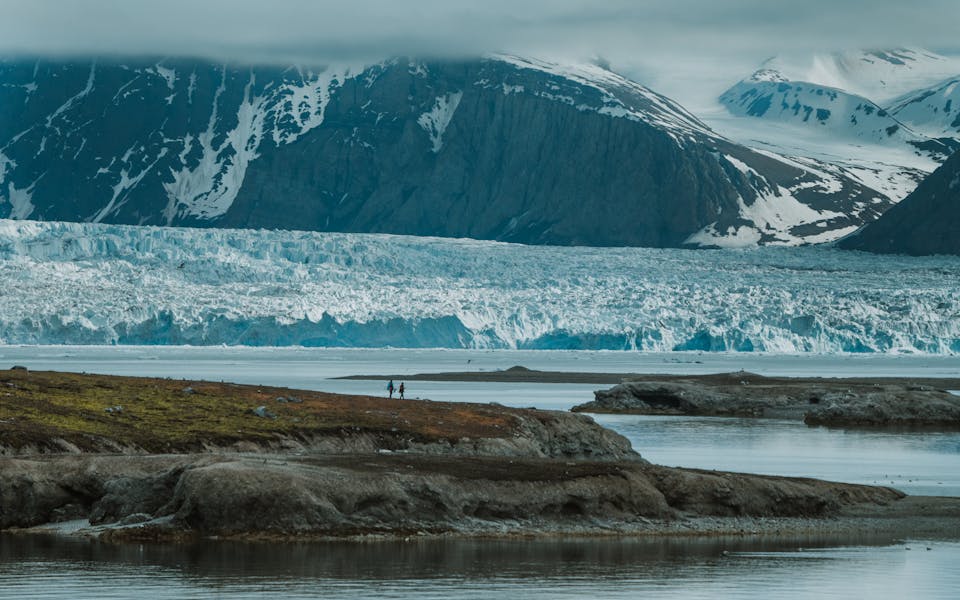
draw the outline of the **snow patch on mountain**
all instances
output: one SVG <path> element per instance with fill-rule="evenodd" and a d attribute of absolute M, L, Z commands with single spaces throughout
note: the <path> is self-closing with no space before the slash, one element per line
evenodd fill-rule
<path fill-rule="evenodd" d="M 293 143 L 300 137 L 323 123 L 327 106 L 335 89 L 341 86 L 347 79 L 365 71 L 363 66 L 333 65 L 320 72 L 295 67 L 299 80 L 281 85 L 263 101 L 273 110 L 271 136 L 276 146 Z"/>
<path fill-rule="evenodd" d="M 57 128 L 52 124 L 60 117 L 66 113 L 79 101 L 90 94 L 94 87 L 96 71 L 96 62 L 91 62 L 90 72 L 84 88 L 76 94 L 68 99 L 58 108 L 46 118 L 46 128 Z"/>
<path fill-rule="evenodd" d="M 762 241 L 770 245 L 801 245 L 807 243 L 821 243 L 835 240 L 857 228 L 835 228 L 818 235 L 799 235 L 793 232 L 798 228 L 809 225 L 827 228 L 831 220 L 846 217 L 843 213 L 826 210 L 816 210 L 796 198 L 795 193 L 803 189 L 815 186 L 820 187 L 824 193 L 837 193 L 843 189 L 842 182 L 831 173 L 795 162 L 791 165 L 817 175 L 814 181 L 798 183 L 790 189 L 780 186 L 758 186 L 758 195 L 748 202 L 739 196 L 737 202 L 740 219 L 747 224 L 731 225 L 721 231 L 714 222 L 692 235 L 684 242 L 691 245 L 726 248 L 740 248 L 756 245 Z M 727 155 L 722 158 L 753 180 L 762 180 L 760 173 L 735 157 Z M 772 158 L 783 161 L 785 159 L 774 154 L 767 154 Z"/>
<path fill-rule="evenodd" d="M 168 68 L 163 66 L 161 62 L 153 67 L 153 68 L 156 73 L 166 81 L 168 87 L 172 92 L 175 88 L 175 84 L 177 77 L 175 69 Z"/>
<path fill-rule="evenodd" d="M 8 171 L 16 167 L 16 163 L 0 151 L 0 204 L 10 204 L 10 219 L 26 219 L 31 216 L 35 208 L 32 203 L 33 185 L 26 188 L 18 188 L 13 181 L 7 182 Z"/>
<path fill-rule="evenodd" d="M 197 84 L 197 76 L 196 71 L 191 73 L 188 81 L 188 85 L 187 94 L 188 104 L 192 104 L 193 100 L 193 95 L 196 90 Z"/>
<path fill-rule="evenodd" d="M 226 88 L 226 69 L 222 70 L 220 85 L 214 94 L 213 103 L 207 129 L 197 137 L 196 142 L 200 145 L 201 157 L 194 168 L 184 167 L 178 171 L 171 170 L 172 181 L 162 184 L 168 195 L 168 203 L 164 211 L 166 222 L 171 223 L 174 217 L 183 214 L 204 218 L 212 218 L 223 214 L 228 210 L 240 189 L 248 162 L 256 158 L 263 127 L 263 113 L 250 97 L 250 90 L 255 80 L 252 74 L 237 116 L 238 125 L 225 136 L 218 136 L 216 128 L 218 122 L 219 100 Z M 183 158 L 189 151 L 186 139 Z M 214 145 L 217 138 L 222 138 L 221 143 Z"/>
<path fill-rule="evenodd" d="M 561 63 L 532 57 L 521 57 L 503 54 L 490 55 L 488 59 L 510 64 L 520 69 L 537 70 L 601 92 L 600 102 L 587 103 L 581 102 L 572 95 L 559 93 L 563 91 L 559 88 L 551 90 L 526 90 L 528 93 L 565 102 L 575 106 L 578 110 L 595 112 L 616 118 L 623 118 L 646 123 L 665 130 L 679 142 L 706 137 L 713 138 L 717 135 L 698 118 L 678 104 L 640 84 L 596 64 L 572 62 Z"/>
<path fill-rule="evenodd" d="M 32 215 L 34 208 L 32 201 L 33 186 L 21 189 L 16 187 L 12 181 L 7 186 L 6 194 L 0 193 L 0 205 L 5 201 L 11 205 L 10 218 L 15 219 L 27 219 Z"/>
<path fill-rule="evenodd" d="M 9 158 L 0 150 L 0 188 L 6 180 L 8 169 L 12 171 L 12 169 L 16 167 L 16 162 Z"/>
<path fill-rule="evenodd" d="M 119 181 L 113 186 L 111 199 L 90 221 L 98 223 L 102 221 L 125 202 L 127 194 L 132 190 L 153 170 L 157 163 L 166 156 L 168 152 L 168 148 L 162 148 L 159 154 L 155 160 L 137 174 L 131 177 L 130 172 L 126 169 L 121 169 Z"/>
<path fill-rule="evenodd" d="M 906 124 L 930 137 L 947 137 L 960 138 L 960 72 L 958 75 L 929 87 L 915 91 L 891 101 L 891 113 Z"/>
<path fill-rule="evenodd" d="M 442 149 L 443 141 L 443 136 L 458 107 L 463 96 L 463 92 L 453 92 L 437 98 L 435 103 L 431 110 L 422 114 L 418 117 L 417 122 L 426 132 L 431 142 L 432 152 L 437 153 Z"/>

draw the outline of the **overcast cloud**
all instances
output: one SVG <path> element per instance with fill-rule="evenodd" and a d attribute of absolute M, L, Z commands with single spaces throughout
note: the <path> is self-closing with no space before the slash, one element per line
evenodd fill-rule
<path fill-rule="evenodd" d="M 766 56 L 855 48 L 875 48 L 910 45 L 951 52 L 958 47 L 956 28 L 960 21 L 960 0 L 811 0 L 788 2 L 774 0 L 487 0 L 479 2 L 452 0 L 353 0 L 340 2 L 311 0 L 0 0 L 0 55 L 32 54 L 53 55 L 128 54 L 183 55 L 251 62 L 369 60 L 395 55 L 458 56 L 500 51 L 572 58 L 605 57 L 614 65 L 658 89 L 683 97 L 685 86 L 706 88 L 743 77 Z"/>

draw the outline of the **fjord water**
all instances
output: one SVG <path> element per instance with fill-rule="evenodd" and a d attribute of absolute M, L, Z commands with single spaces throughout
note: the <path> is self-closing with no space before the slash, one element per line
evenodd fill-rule
<path fill-rule="evenodd" d="M 204 544 L 193 546 L 106 545 L 77 540 L 0 536 L 0 598 L 220 598 L 300 597 L 483 598 L 498 595 L 520 598 L 594 597 L 627 598 L 650 594 L 671 598 L 908 598 L 953 598 L 960 587 L 960 526 L 937 540 L 905 540 L 872 536 L 784 539 L 759 538 L 655 540 L 424 541 L 347 544 Z M 590 372 L 697 373 L 746 370 L 772 375 L 960 377 L 960 360 L 953 357 L 909 356 L 784 356 L 753 354 L 403 350 L 351 350 L 152 347 L 6 347 L 0 347 L 0 364 L 75 371 L 217 380 L 367 394 L 382 394 L 383 381 L 330 379 L 351 374 L 407 374 L 432 371 L 503 369 L 519 364 L 532 368 Z M 643 457 L 661 464 L 824 478 L 843 481 L 892 485 L 912 494 L 960 495 L 960 433 L 861 432 L 811 428 L 791 421 L 597 415 L 597 421 L 627 436 Z M 408 381 L 411 397 L 562 409 L 591 399 L 595 385 L 464 383 Z"/>
<path fill-rule="evenodd" d="M 461 599 L 486 598 L 635 598 L 654 594 L 661 598 L 701 599 L 706 598 L 908 598 L 949 599 L 960 589 L 960 543 L 944 540 L 908 541 L 867 535 L 842 538 L 806 537 L 787 539 L 725 537 L 680 539 L 536 540 L 447 540 L 396 542 L 287 544 L 249 544 L 210 542 L 187 546 L 113 545 L 70 539 L 0 536 L 0 599 L 215 598 L 428 598 Z"/>

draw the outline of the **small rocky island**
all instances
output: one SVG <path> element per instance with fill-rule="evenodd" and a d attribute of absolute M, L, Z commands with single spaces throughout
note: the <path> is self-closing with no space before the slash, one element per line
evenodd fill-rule
<path fill-rule="evenodd" d="M 849 428 L 920 428 L 946 430 L 960 430 L 960 398 L 939 387 L 950 381 L 913 381 L 901 379 L 838 379 L 766 377 L 746 372 L 693 376 L 655 376 L 626 380 L 608 389 L 595 392 L 595 401 L 573 407 L 573 412 L 639 414 L 762 417 L 797 419 L 812 425 Z"/>
<path fill-rule="evenodd" d="M 172 540 L 214 537 L 253 539 L 307 539 L 429 535 L 602 535 L 856 531 L 868 529 L 941 530 L 945 521 L 957 526 L 960 500 L 906 496 L 894 489 L 803 479 L 660 467 L 643 460 L 623 437 L 578 414 L 509 408 L 498 405 L 396 400 L 234 384 L 15 370 L 0 373 L 0 531 L 56 532 L 95 536 L 110 540 Z"/>

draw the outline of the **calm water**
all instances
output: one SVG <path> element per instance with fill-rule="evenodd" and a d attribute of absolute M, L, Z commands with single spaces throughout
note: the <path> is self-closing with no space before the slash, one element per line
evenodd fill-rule
<path fill-rule="evenodd" d="M 960 535 L 945 539 L 904 541 L 880 537 L 774 540 L 741 539 L 482 542 L 418 541 L 407 543 L 281 545 L 207 544 L 187 547 L 113 546 L 74 540 L 0 536 L 0 598 L 231 598 L 235 597 L 536 598 L 577 597 L 630 598 L 648 594 L 666 598 L 958 598 L 960 587 Z M 507 368 L 515 364 L 556 370 L 702 373 L 745 369 L 767 374 L 960 376 L 960 361 L 954 358 L 902 357 L 776 357 L 733 355 L 639 355 L 626 353 L 431 351 L 349 351 L 200 348 L 72 348 L 0 347 L 0 363 L 23 364 L 31 368 L 211 379 L 360 393 L 381 393 L 381 382 L 331 380 L 339 375 Z M 960 495 L 960 434 L 849 432 L 808 427 L 790 421 L 626 416 L 597 416 L 597 421 L 626 435 L 646 458 L 661 464 L 816 477 L 842 481 L 891 485 L 913 494 Z M 445 383 L 411 382 L 411 396 L 564 409 L 592 398 L 593 385 Z"/>
<path fill-rule="evenodd" d="M 807 538 L 772 540 L 730 538 L 674 540 L 458 541 L 352 544 L 255 545 L 226 543 L 165 547 L 137 545 L 114 546 L 68 540 L 0 537 L 0 598 L 371 598 L 633 598 L 650 595 L 662 598 L 955 598 L 960 585 L 960 544 L 948 541 L 898 540 L 866 537 L 855 539 Z"/>
<path fill-rule="evenodd" d="M 771 420 L 693 417 L 650 417 L 626 415 L 595 415 L 596 421 L 625 435 L 645 458 L 657 464 L 768 474 L 813 477 L 829 480 L 891 486 L 910 494 L 960 496 L 960 433 L 850 431 L 808 427 L 799 422 Z"/>
<path fill-rule="evenodd" d="M 691 352 L 647 353 L 612 351 L 532 351 L 508 350 L 394 349 L 254 348 L 244 347 L 79 346 L 0 346 L 0 365 L 22 364 L 37 369 L 56 369 L 138 375 L 156 375 L 189 378 L 225 379 L 238 382 L 311 387 L 328 378 L 356 374 L 395 374 L 454 371 L 488 371 L 522 365 L 532 369 L 587 372 L 640 373 L 705 373 L 730 372 L 742 369 L 769 375 L 818 376 L 893 376 L 960 377 L 960 357 L 943 356 L 854 354 L 846 355 L 774 355 L 754 353 L 705 353 Z"/>

